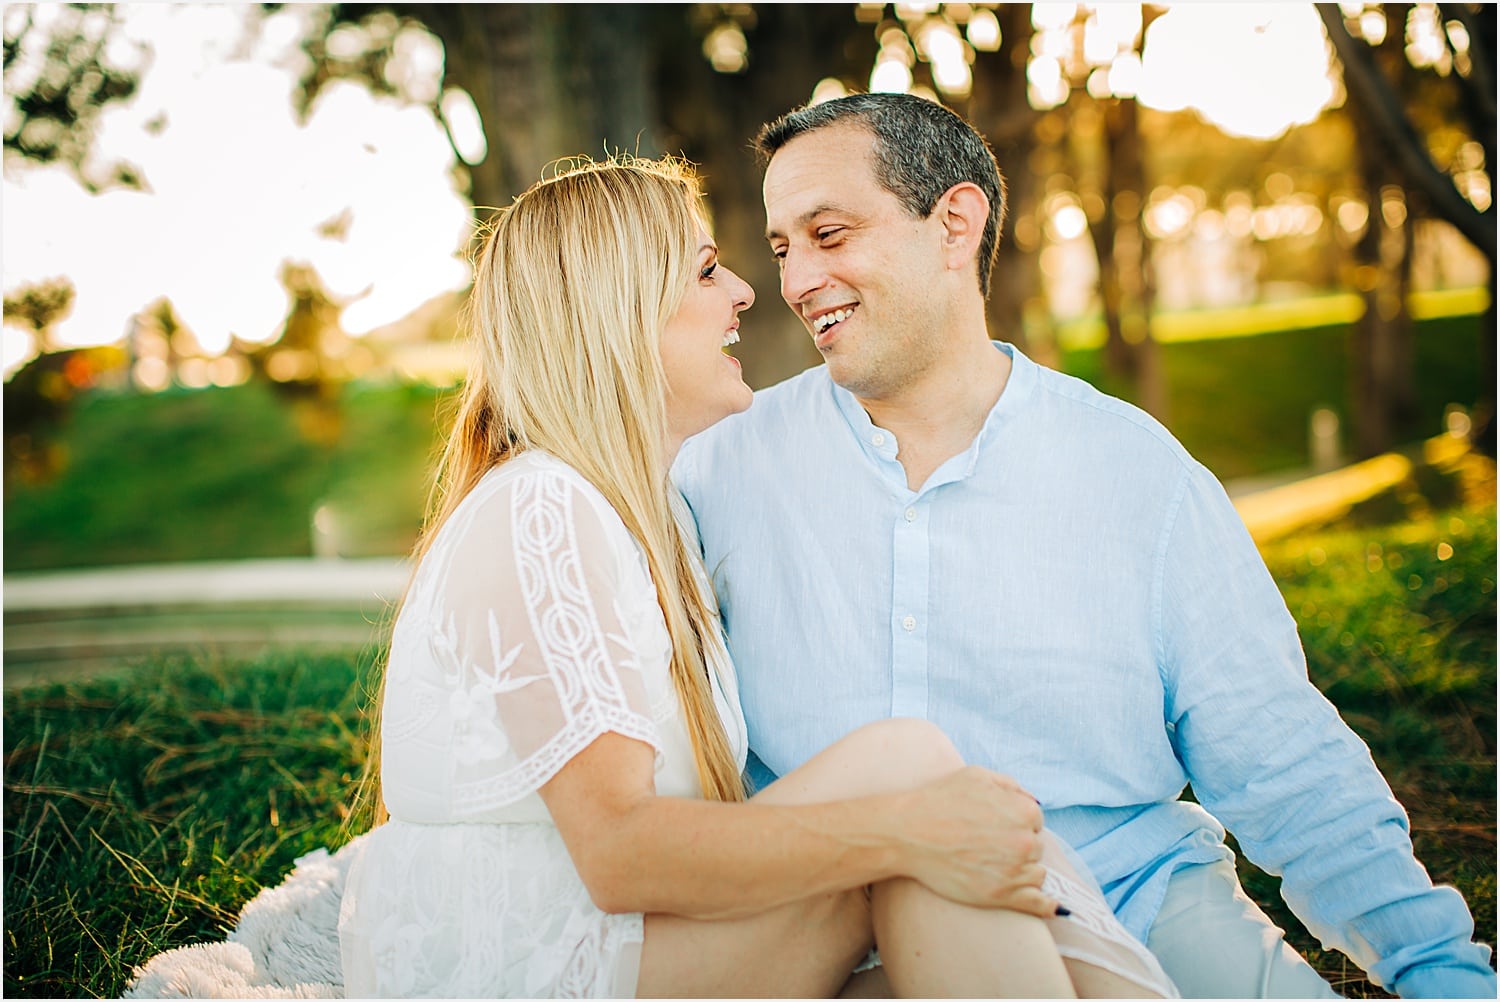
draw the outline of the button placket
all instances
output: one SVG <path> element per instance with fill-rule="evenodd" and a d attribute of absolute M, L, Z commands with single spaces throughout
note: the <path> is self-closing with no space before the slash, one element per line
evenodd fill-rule
<path fill-rule="evenodd" d="M 929 605 L 929 543 L 926 519 L 920 518 L 919 502 L 913 499 L 897 508 L 891 521 L 893 566 L 891 619 L 892 667 L 892 714 L 896 716 L 925 717 L 928 711 L 928 649 L 925 618 Z"/>

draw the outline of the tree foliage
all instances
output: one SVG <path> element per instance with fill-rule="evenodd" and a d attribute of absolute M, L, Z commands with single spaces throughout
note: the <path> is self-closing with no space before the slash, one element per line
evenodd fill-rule
<path fill-rule="evenodd" d="M 147 61 L 147 51 L 121 44 L 116 29 L 119 12 L 110 4 L 37 5 L 9 5 L 4 12 L 3 74 L 8 111 L 4 128 L 5 156 L 15 155 L 39 162 L 65 165 L 90 192 L 111 186 L 141 187 L 139 170 L 127 163 L 98 164 L 94 156 L 94 137 L 101 115 L 109 104 L 127 99 L 135 93 Z"/>

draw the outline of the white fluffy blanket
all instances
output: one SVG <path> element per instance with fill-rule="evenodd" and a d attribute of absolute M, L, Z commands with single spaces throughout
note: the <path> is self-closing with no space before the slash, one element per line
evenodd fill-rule
<path fill-rule="evenodd" d="M 356 839 L 332 855 L 324 848 L 296 859 L 293 872 L 281 884 L 264 889 L 244 907 L 237 925 L 225 941 L 187 946 L 162 952 L 134 971 L 123 998 L 340 998 L 344 996 L 337 927 L 345 876 L 362 840 Z"/>

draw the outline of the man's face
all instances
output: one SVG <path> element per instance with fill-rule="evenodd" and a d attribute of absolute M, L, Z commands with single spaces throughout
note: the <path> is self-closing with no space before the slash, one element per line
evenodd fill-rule
<path fill-rule="evenodd" d="M 806 326 L 836 382 L 865 400 L 892 396 L 925 369 L 937 351 L 941 311 L 934 299 L 943 295 L 947 282 L 939 252 L 943 232 L 936 218 L 915 219 L 894 195 L 876 183 L 871 161 L 872 134 L 860 125 L 839 124 L 795 137 L 772 157 L 763 184 L 768 240 L 781 265 L 781 295 Z"/>

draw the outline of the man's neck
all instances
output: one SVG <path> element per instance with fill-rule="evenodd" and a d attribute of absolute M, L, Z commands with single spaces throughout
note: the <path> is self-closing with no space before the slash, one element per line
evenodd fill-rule
<path fill-rule="evenodd" d="M 1012 366 L 1011 358 L 986 339 L 974 339 L 898 393 L 884 399 L 857 399 L 875 424 L 894 434 L 899 444 L 898 461 L 903 465 L 910 490 L 918 490 L 938 467 L 970 446 L 1007 385 Z"/>

